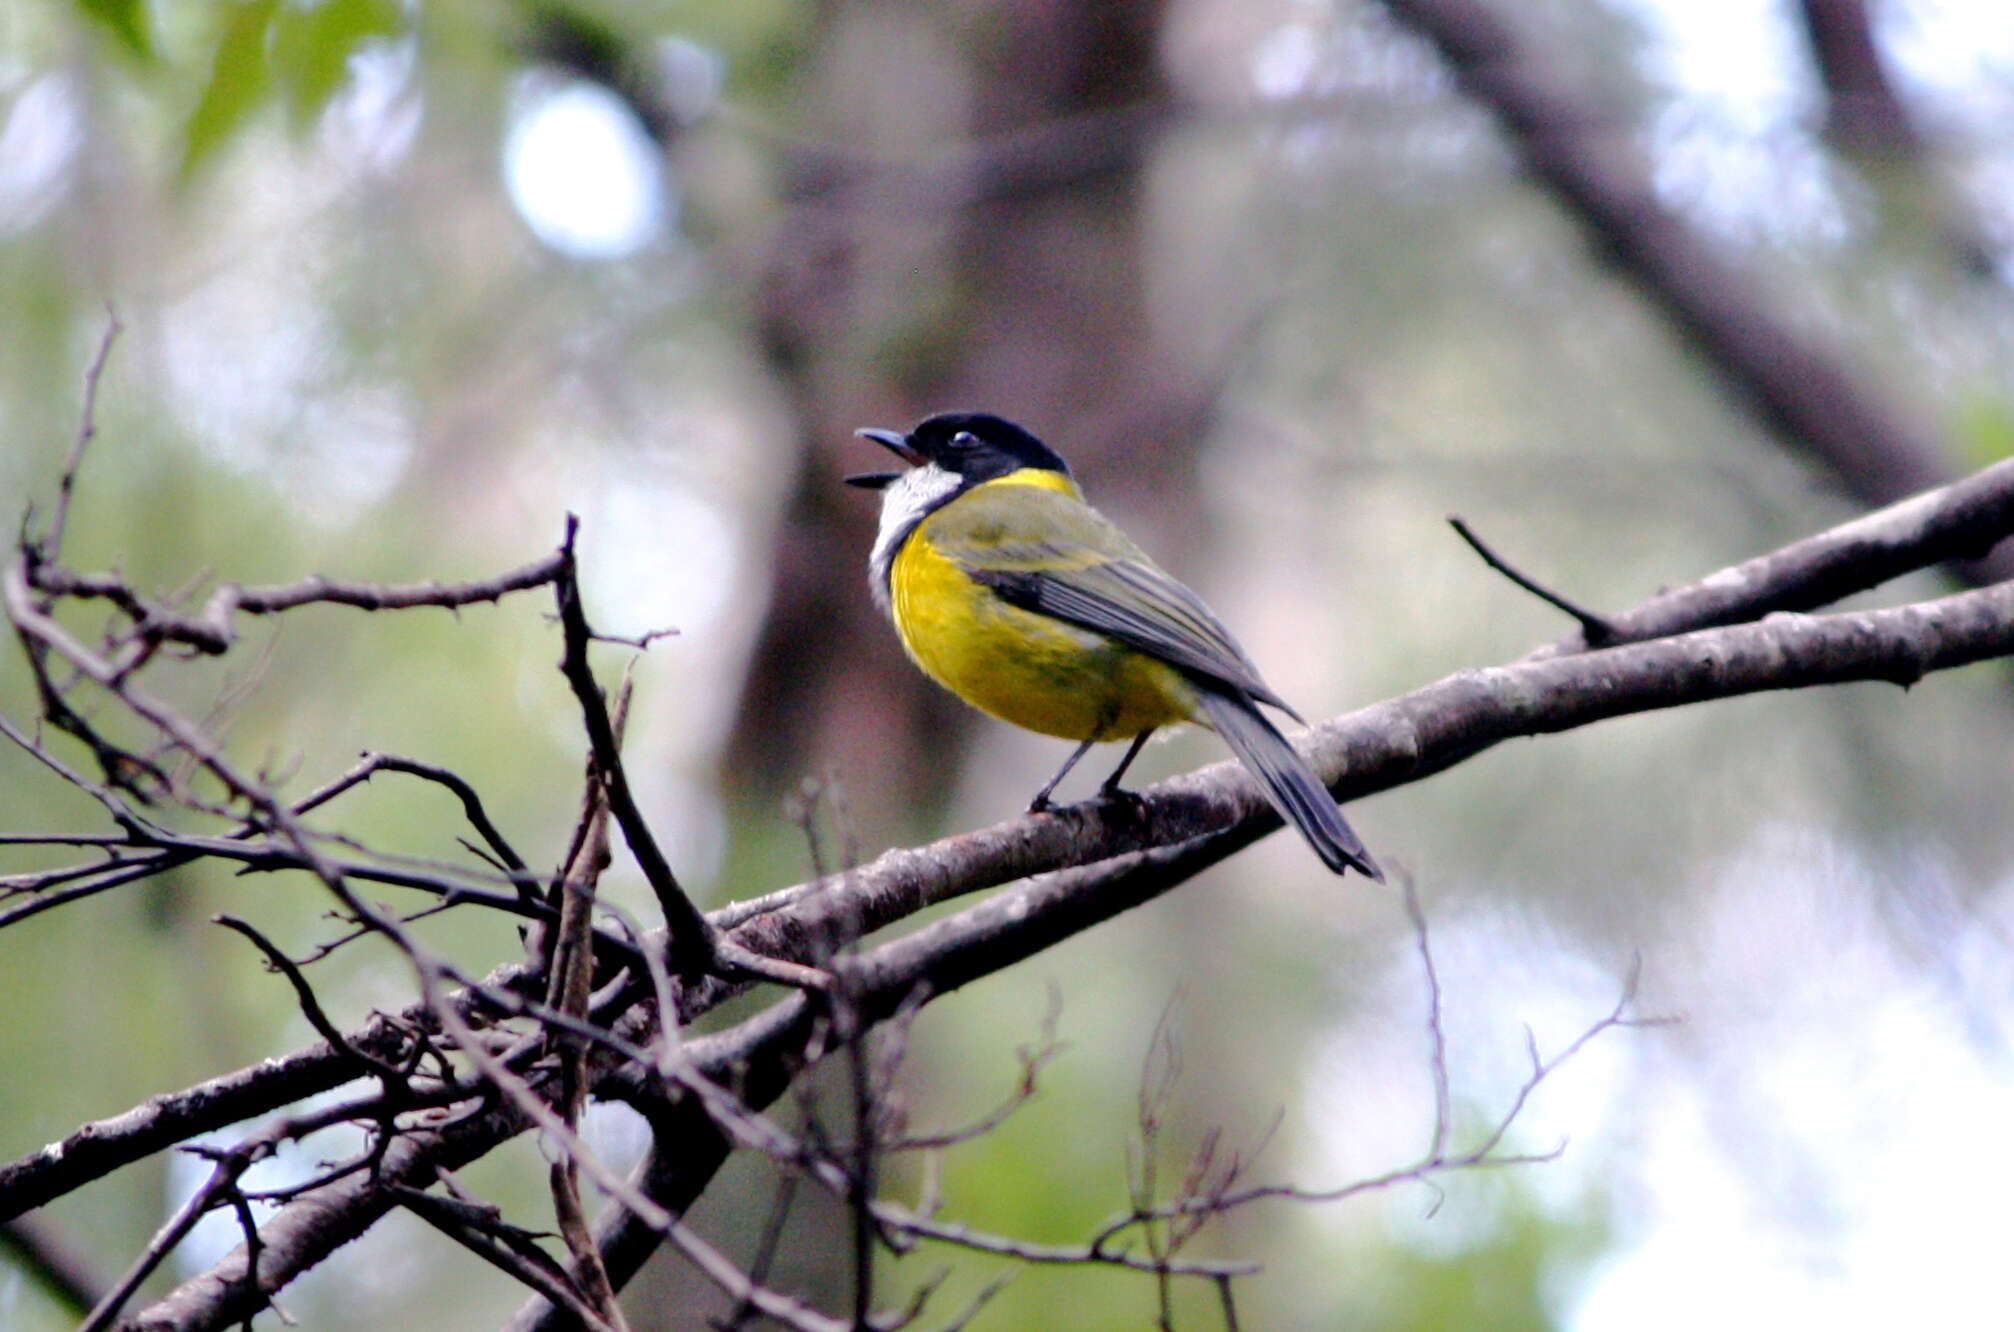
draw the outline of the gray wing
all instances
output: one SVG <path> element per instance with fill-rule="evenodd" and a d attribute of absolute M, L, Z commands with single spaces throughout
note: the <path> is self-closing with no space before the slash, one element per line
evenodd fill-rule
<path fill-rule="evenodd" d="M 930 541 L 970 577 L 991 588 L 1007 603 L 1103 633 L 1199 677 L 1199 682 L 1265 702 L 1299 718 L 1264 682 L 1255 666 L 1214 614 L 1195 593 L 1155 565 L 1121 530 L 1081 500 L 1041 489 L 982 486 L 940 509 L 925 524 Z M 1039 504 L 1041 538 L 1028 539 L 1030 504 Z"/>
<path fill-rule="evenodd" d="M 1041 560 L 1022 559 L 1020 569 L 966 569 L 1011 604 L 1111 635 L 1120 641 L 1196 675 L 1297 715 L 1264 681 L 1229 632 L 1195 593 L 1153 564 L 1129 559 L 1108 560 L 1078 568 L 1026 568 Z"/>

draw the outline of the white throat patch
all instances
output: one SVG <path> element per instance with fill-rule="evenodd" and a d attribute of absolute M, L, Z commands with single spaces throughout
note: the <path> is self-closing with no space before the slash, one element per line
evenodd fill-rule
<path fill-rule="evenodd" d="M 963 478 L 933 463 L 911 468 L 883 489 L 878 533 L 870 557 L 870 579 L 872 595 L 881 610 L 892 617 L 890 582 L 893 561 L 904 539 L 927 515 L 958 492 Z"/>

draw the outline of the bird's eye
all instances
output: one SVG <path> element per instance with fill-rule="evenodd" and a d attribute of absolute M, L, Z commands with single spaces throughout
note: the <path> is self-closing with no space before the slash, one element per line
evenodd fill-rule
<path fill-rule="evenodd" d="M 953 435 L 950 443 L 953 448 L 960 449 L 968 449 L 975 448 L 979 442 L 973 432 L 960 430 Z"/>

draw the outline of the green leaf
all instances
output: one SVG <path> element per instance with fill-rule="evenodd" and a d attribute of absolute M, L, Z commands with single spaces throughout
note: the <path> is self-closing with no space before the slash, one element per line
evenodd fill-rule
<path fill-rule="evenodd" d="M 290 124 L 297 133 L 309 127 L 342 85 L 347 74 L 349 59 L 365 41 L 401 32 L 401 12 L 396 0 L 324 0 L 310 7 L 289 6 L 281 10 L 275 21 L 271 53 L 273 70 L 288 108 Z"/>
<path fill-rule="evenodd" d="M 84 14 L 106 28 L 135 56 L 143 60 L 152 60 L 153 52 L 148 27 L 145 0 L 78 0 L 78 6 Z"/>
<path fill-rule="evenodd" d="M 272 72 L 267 40 L 279 0 L 244 0 L 231 7 L 216 44 L 209 80 L 187 124 L 181 174 L 186 181 L 234 135 L 263 101 L 272 86 Z"/>

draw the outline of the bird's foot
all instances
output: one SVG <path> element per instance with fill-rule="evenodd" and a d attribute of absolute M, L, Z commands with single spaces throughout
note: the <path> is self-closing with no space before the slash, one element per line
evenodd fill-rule
<path fill-rule="evenodd" d="M 1147 802 L 1145 797 L 1138 792 L 1108 783 L 1099 787 L 1095 796 L 1096 802 L 1102 806 L 1118 806 L 1132 814 L 1137 815 L 1144 812 Z"/>

